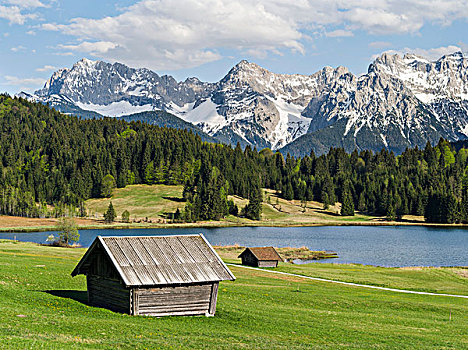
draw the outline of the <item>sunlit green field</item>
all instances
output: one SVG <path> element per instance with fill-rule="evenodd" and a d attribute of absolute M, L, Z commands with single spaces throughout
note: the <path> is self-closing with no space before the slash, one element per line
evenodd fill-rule
<path fill-rule="evenodd" d="M 91 199 L 85 202 L 90 217 L 96 216 L 101 217 L 108 207 L 111 200 L 119 219 L 122 212 L 127 209 L 130 213 L 130 218 L 139 220 L 148 218 L 154 222 L 158 222 L 167 217 L 167 213 L 173 213 L 178 209 L 183 211 L 185 206 L 182 196 L 183 186 L 151 185 L 132 185 L 125 188 L 115 189 L 111 198 Z M 357 222 L 368 222 L 377 218 L 372 216 L 362 215 L 357 212 L 355 216 L 343 217 L 339 215 L 339 205 L 332 206 L 327 210 L 323 210 L 323 205 L 318 202 L 308 202 L 305 211 L 301 206 L 301 202 L 297 200 L 288 201 L 278 197 L 274 190 L 264 190 L 264 198 L 262 218 L 261 222 L 230 216 L 222 220 L 219 224 L 229 224 L 250 225 L 254 224 L 273 225 L 318 224 Z M 230 196 L 238 206 L 239 210 L 247 204 L 249 200 L 236 196 Z"/>
<path fill-rule="evenodd" d="M 3 241 L 0 246 L 0 349 L 7 349 L 80 349 L 84 348 L 141 349 L 173 348 L 234 349 L 245 348 L 272 349 L 468 349 L 468 300 L 441 296 L 408 295 L 311 281 L 287 276 L 278 276 L 263 272 L 231 267 L 238 280 L 221 283 L 216 316 L 211 318 L 201 317 L 183 317 L 149 318 L 124 315 L 86 305 L 86 285 L 83 276 L 71 278 L 70 273 L 85 250 L 47 247 L 32 244 Z M 357 279 L 364 278 L 359 266 L 323 266 L 323 276 Z M 455 275 L 442 273 L 437 277 L 438 290 L 466 293 L 466 277 L 459 275 L 461 282 L 454 282 Z M 436 276 L 431 271 L 421 270 L 407 278 L 401 286 L 418 289 Z M 368 271 L 373 281 L 388 280 L 388 285 L 398 286 L 401 273 L 398 269 Z M 295 273 L 314 274 L 319 270 L 305 267 L 284 265 L 281 269 L 294 269 Z"/>

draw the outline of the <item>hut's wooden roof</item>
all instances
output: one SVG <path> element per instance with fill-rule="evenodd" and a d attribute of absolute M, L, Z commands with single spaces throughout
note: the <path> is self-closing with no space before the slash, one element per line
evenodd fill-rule
<path fill-rule="evenodd" d="M 235 280 L 234 276 L 202 234 L 197 235 L 157 236 L 102 237 L 98 236 L 85 254 L 72 273 L 72 277 L 79 274 L 86 274 L 93 261 L 92 256 L 93 249 L 103 249 L 110 259 L 124 282 L 128 286 L 139 286 L 183 284 L 220 281 L 225 280 Z"/>
<path fill-rule="evenodd" d="M 282 258 L 274 248 L 275 247 L 249 247 L 244 250 L 239 256 L 240 259 L 244 253 L 250 251 L 258 260 L 263 261 L 282 261 Z"/>

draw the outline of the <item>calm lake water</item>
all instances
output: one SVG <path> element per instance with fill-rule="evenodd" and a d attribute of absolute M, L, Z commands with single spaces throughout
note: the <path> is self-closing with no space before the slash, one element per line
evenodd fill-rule
<path fill-rule="evenodd" d="M 312 250 L 328 250 L 337 251 L 339 259 L 331 259 L 323 262 L 352 263 L 386 266 L 468 266 L 468 229 L 450 228 L 436 228 L 417 226 L 319 226 L 317 227 L 254 227 L 208 228 L 131 229 L 113 230 L 80 230 L 80 243 L 84 246 L 89 246 L 97 235 L 106 236 L 134 236 L 188 234 L 201 233 L 214 245 L 227 245 L 238 244 L 244 246 L 263 246 L 270 245 L 280 247 L 297 247 L 306 246 Z M 0 238 L 34 242 L 43 243 L 52 232 L 35 232 L 31 233 L 0 233 Z"/>

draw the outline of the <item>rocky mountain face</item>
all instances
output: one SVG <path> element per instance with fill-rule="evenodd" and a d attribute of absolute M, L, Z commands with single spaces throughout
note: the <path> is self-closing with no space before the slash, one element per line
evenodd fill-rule
<path fill-rule="evenodd" d="M 197 126 L 206 133 L 222 142 L 273 148 L 296 155 L 308 154 L 313 149 L 317 154 L 327 151 L 329 147 L 341 146 L 350 151 L 356 148 L 378 150 L 385 147 L 398 153 L 411 146 L 423 146 L 428 141 L 435 143 L 441 136 L 452 141 L 468 138 L 468 57 L 461 53 L 455 53 L 431 62 L 413 55 L 400 56 L 384 54 L 371 64 L 367 74 L 357 77 L 343 67 L 334 68 L 326 67 L 311 76 L 275 74 L 253 63 L 242 61 L 230 70 L 222 80 L 216 83 L 205 83 L 193 77 L 179 83 L 171 76 L 161 76 L 147 69 L 133 69 L 119 63 L 111 64 L 99 61 L 81 60 L 70 69 L 56 71 L 42 89 L 25 97 L 48 103 L 66 113 L 80 114 L 79 112 L 117 117 L 146 111 L 163 110 Z"/>
<path fill-rule="evenodd" d="M 210 97 L 194 105 L 194 109 L 187 112 L 187 120 L 202 126 L 203 130 L 218 137 L 225 135 L 236 134 L 249 143 L 259 148 L 267 147 L 277 149 L 289 143 L 308 131 L 311 119 L 303 113 L 309 102 L 313 98 L 320 95 L 329 85 L 341 75 L 348 71 L 344 68 L 340 67 L 336 69 L 325 68 L 321 71 L 310 76 L 300 75 L 275 74 L 253 63 L 241 61 L 217 84 Z M 207 113 L 197 113 L 197 107 L 202 111 L 210 111 Z"/>
<path fill-rule="evenodd" d="M 208 96 L 212 89 L 212 84 L 202 82 L 195 78 L 191 78 L 179 83 L 173 77 L 165 75 L 161 76 L 147 69 L 133 69 L 119 63 L 112 64 L 100 61 L 93 61 L 83 58 L 70 69 L 62 69 L 56 72 L 52 76 L 45 84 L 44 88 L 35 92 L 36 96 L 41 100 L 57 105 L 65 101 L 71 101 L 79 108 L 96 112 L 108 116 L 116 116 L 158 109 L 167 111 L 173 107 L 180 107 L 199 98 Z"/>
<path fill-rule="evenodd" d="M 368 73 L 359 77 L 348 74 L 343 75 L 325 92 L 316 99 L 312 99 L 302 114 L 312 119 L 308 133 L 282 149 L 285 153 L 289 152 L 295 155 L 304 155 L 312 149 L 318 153 L 323 153 L 330 147 L 342 146 L 349 151 L 356 149 L 369 149 L 378 150 L 385 147 L 400 154 L 406 147 L 423 146 L 428 141 L 435 144 L 441 136 L 451 141 L 468 138 L 468 57 L 459 52 L 443 57 L 433 63 L 414 55 L 401 56 L 384 54 L 378 58 L 369 66 Z"/>

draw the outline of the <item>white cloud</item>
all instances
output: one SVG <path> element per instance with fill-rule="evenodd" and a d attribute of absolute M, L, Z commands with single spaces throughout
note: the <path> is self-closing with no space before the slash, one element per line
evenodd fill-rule
<path fill-rule="evenodd" d="M 20 8 L 17 6 L 4 6 L 0 5 L 0 19 L 4 19 L 8 20 L 10 25 L 12 24 L 16 24 L 23 25 L 27 19 L 35 19 L 38 17 L 36 14 L 30 13 L 26 14 L 22 12 Z"/>
<path fill-rule="evenodd" d="M 76 45 L 59 45 L 59 48 L 66 50 L 85 52 L 95 55 L 104 54 L 110 50 L 115 48 L 116 46 L 117 45 L 111 42 L 107 42 L 101 41 L 103 42 L 84 42 L 80 44 Z"/>
<path fill-rule="evenodd" d="M 341 29 L 337 29 L 339 30 L 330 31 L 332 32 L 327 32 L 325 35 L 328 37 L 351 37 L 355 35 L 350 31 Z"/>
<path fill-rule="evenodd" d="M 294 2 L 287 0 L 143 0 L 122 10 L 120 15 L 98 19 L 76 18 L 65 24 L 49 23 L 42 25 L 42 29 L 58 31 L 76 38 L 76 43 L 64 45 L 60 49 L 88 54 L 111 61 L 119 61 L 136 66 L 144 66 L 155 69 L 175 69 L 192 67 L 222 58 L 223 51 L 235 50 L 241 53 L 263 57 L 288 51 L 303 53 L 305 40 L 315 33 L 323 33 L 330 37 L 352 36 L 355 30 L 377 35 L 416 34 L 427 23 L 445 26 L 457 20 L 468 18 L 468 0 L 298 0 Z"/>
<path fill-rule="evenodd" d="M 5 2 L 12 5 L 16 5 L 22 8 L 30 8 L 47 7 L 41 1 L 37 0 L 8 0 Z"/>
<path fill-rule="evenodd" d="M 6 19 L 10 25 L 15 24 L 23 25 L 27 20 L 33 20 L 39 18 L 38 14 L 34 13 L 26 13 L 27 11 L 43 7 L 49 7 L 43 3 L 39 0 L 6 0 L 2 1 L 0 0 L 0 19 Z"/>
<path fill-rule="evenodd" d="M 56 66 L 46 65 L 42 67 L 36 69 L 37 72 L 45 72 L 52 71 L 58 69 Z"/>
<path fill-rule="evenodd" d="M 5 85 L 16 86 L 27 87 L 31 87 L 38 86 L 43 84 L 45 80 L 42 78 L 19 78 L 15 76 L 11 76 L 7 75 L 4 77 L 6 81 Z"/>
<path fill-rule="evenodd" d="M 98 20 L 81 18 L 73 19 L 70 24 L 47 24 L 42 26 L 43 29 L 60 31 L 65 34 L 77 37 L 78 41 L 77 45 L 65 45 L 60 48 L 91 54 L 104 59 L 121 61 L 128 64 L 158 69 L 175 69 L 192 67 L 220 59 L 222 49 L 237 50 L 243 53 L 255 52 L 257 56 L 280 50 L 291 50 L 304 53 L 304 47 L 300 42 L 304 35 L 298 31 L 294 22 L 268 10 L 263 3 L 244 0 L 220 0 L 202 1 L 192 0 L 176 2 L 168 0 L 155 1 L 144 0 L 126 9 L 121 15 L 114 17 L 106 17 Z"/>
<path fill-rule="evenodd" d="M 377 55 L 373 55 L 373 59 L 378 57 L 384 53 L 393 54 L 398 54 L 402 56 L 407 53 L 411 53 L 416 55 L 421 56 L 429 60 L 434 61 L 442 57 L 442 56 L 454 53 L 454 52 L 463 51 L 459 46 L 451 45 L 447 46 L 426 49 L 420 48 L 411 48 L 407 47 L 397 50 L 389 50 Z"/>
<path fill-rule="evenodd" d="M 17 52 L 26 50 L 27 49 L 23 46 L 20 45 L 16 47 L 12 47 L 10 50 L 14 52 Z"/>

